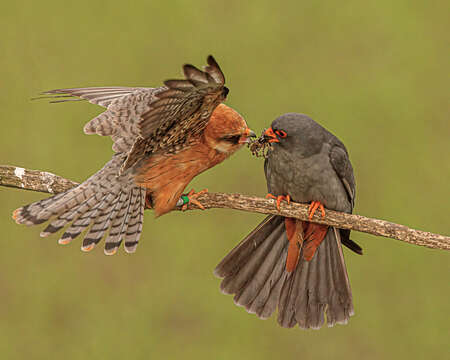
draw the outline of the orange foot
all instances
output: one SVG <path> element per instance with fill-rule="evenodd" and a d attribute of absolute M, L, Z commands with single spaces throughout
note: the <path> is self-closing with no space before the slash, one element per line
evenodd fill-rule
<path fill-rule="evenodd" d="M 204 189 L 200 191 L 197 193 L 195 193 L 194 189 L 190 189 L 192 190 L 186 195 L 182 195 L 181 198 L 182 202 L 183 201 L 182 209 L 180 210 L 184 211 L 187 210 L 189 204 L 193 204 L 199 207 L 200 209 L 205 210 L 205 208 L 196 198 L 203 194 L 208 192 L 208 190 Z"/>
<path fill-rule="evenodd" d="M 278 211 L 280 211 L 280 205 L 281 201 L 286 201 L 289 205 L 291 200 L 291 199 L 289 195 L 284 196 L 284 195 L 275 196 L 272 194 L 268 193 L 266 196 L 267 199 L 275 199 L 276 201 L 276 206 Z"/>
<path fill-rule="evenodd" d="M 309 220 L 312 220 L 313 217 L 315 212 L 318 208 L 320 208 L 322 216 L 323 217 L 325 217 L 325 210 L 323 204 L 318 201 L 312 201 L 308 210 L 309 216 Z"/>

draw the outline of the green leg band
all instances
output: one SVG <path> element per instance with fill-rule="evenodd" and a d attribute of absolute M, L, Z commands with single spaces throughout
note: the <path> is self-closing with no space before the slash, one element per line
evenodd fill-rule
<path fill-rule="evenodd" d="M 183 201 L 183 205 L 184 205 L 190 202 L 189 197 L 185 195 L 182 195 L 181 198 Z"/>

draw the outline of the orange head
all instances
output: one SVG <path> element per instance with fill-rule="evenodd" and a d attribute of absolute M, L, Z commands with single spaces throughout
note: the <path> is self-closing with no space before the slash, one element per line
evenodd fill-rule
<path fill-rule="evenodd" d="M 246 143 L 248 143 L 250 137 L 256 137 L 255 133 L 249 129 L 245 121 L 241 115 L 233 109 L 223 104 L 219 104 L 212 114 L 204 132 L 204 137 L 207 144 L 212 148 L 222 153 L 232 154 Z"/>

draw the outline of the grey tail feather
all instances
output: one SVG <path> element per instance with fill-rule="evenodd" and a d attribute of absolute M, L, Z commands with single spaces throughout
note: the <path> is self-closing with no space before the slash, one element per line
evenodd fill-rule
<path fill-rule="evenodd" d="M 59 240 L 59 244 L 67 244 L 77 237 L 84 231 L 89 228 L 82 244 L 82 250 L 89 251 L 108 233 L 105 248 L 105 254 L 114 254 L 124 239 L 126 252 L 131 252 L 135 251 L 142 229 L 143 213 L 145 206 L 145 189 L 135 185 L 133 175 L 129 173 L 118 176 L 119 170 L 126 155 L 122 154 L 117 154 L 99 171 L 84 182 L 76 187 L 67 191 L 20 208 L 14 211 L 13 217 L 18 224 L 35 225 L 50 221 L 46 228 L 41 233 L 42 238 L 48 236 L 66 227 L 65 231 Z"/>
<path fill-rule="evenodd" d="M 220 289 L 227 294 L 234 294 L 234 301 L 237 305 L 242 306 L 250 313 L 254 313 L 259 317 L 265 319 L 271 316 L 278 306 L 278 323 L 284 327 L 294 327 L 297 323 L 301 329 L 318 329 L 324 324 L 326 315 L 328 326 L 332 326 L 336 323 L 346 324 L 350 316 L 354 314 L 351 292 L 341 247 L 339 230 L 331 227 L 311 261 L 304 260 L 301 252 L 299 262 L 296 268 L 292 273 L 288 273 L 285 268 L 288 246 L 283 217 L 270 215 L 251 233 L 227 255 L 215 269 L 215 275 L 223 279 Z"/>

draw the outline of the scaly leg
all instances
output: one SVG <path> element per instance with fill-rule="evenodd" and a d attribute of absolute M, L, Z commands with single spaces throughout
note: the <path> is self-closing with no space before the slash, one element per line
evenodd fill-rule
<path fill-rule="evenodd" d="M 182 202 L 183 200 L 182 209 L 180 210 L 184 211 L 187 210 L 189 204 L 193 204 L 199 207 L 200 209 L 205 210 L 205 208 L 196 198 L 203 194 L 208 192 L 208 190 L 204 189 L 196 193 L 195 193 L 194 189 L 190 189 L 192 190 L 186 195 L 182 195 L 181 198 Z"/>
<path fill-rule="evenodd" d="M 306 261 L 310 261 L 313 257 L 317 249 L 320 245 L 327 233 L 328 229 L 328 225 L 323 225 L 312 223 L 305 222 L 306 226 L 305 233 L 305 240 L 304 244 L 303 257 Z M 316 210 L 320 208 L 322 217 L 326 216 L 323 204 L 318 201 L 312 201 L 308 211 L 310 221 L 312 219 Z"/>
<path fill-rule="evenodd" d="M 285 195 L 274 196 L 274 195 L 269 193 L 269 194 L 266 195 L 266 198 L 275 199 L 276 201 L 276 206 L 278 211 L 280 211 L 280 205 L 281 201 L 286 201 L 289 205 L 291 200 L 291 199 L 289 195 L 283 196 Z"/>
<path fill-rule="evenodd" d="M 318 201 L 312 201 L 311 203 L 308 211 L 309 215 L 309 220 L 312 220 L 313 217 L 315 212 L 318 208 L 320 208 L 322 216 L 323 217 L 325 217 L 325 212 L 324 207 L 322 203 Z"/>

